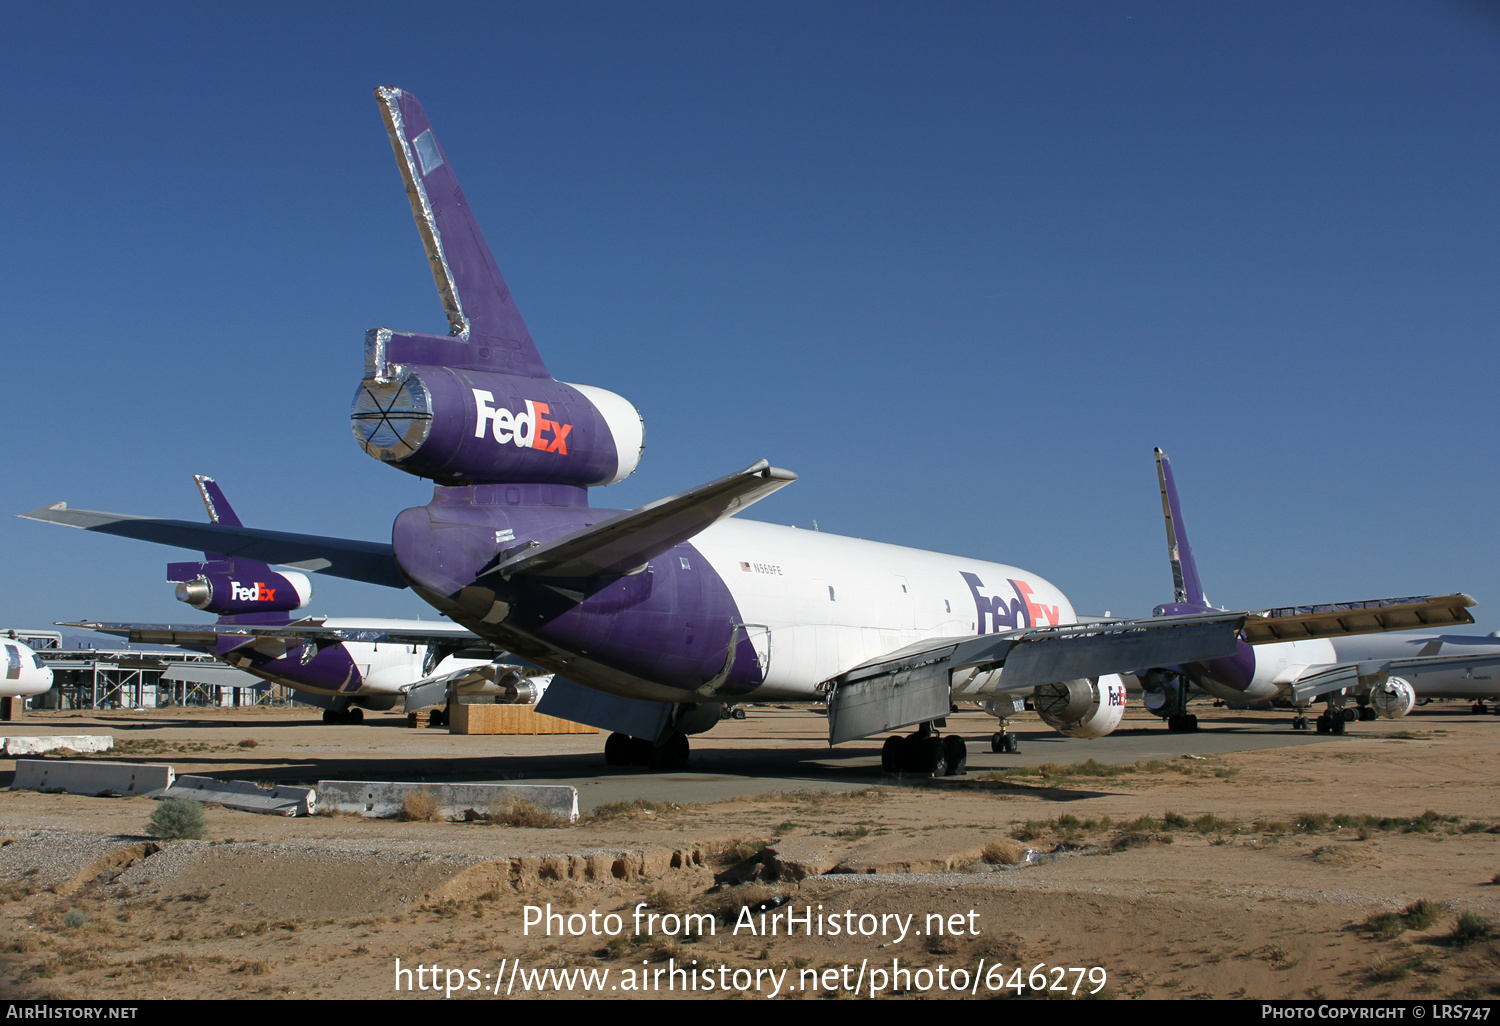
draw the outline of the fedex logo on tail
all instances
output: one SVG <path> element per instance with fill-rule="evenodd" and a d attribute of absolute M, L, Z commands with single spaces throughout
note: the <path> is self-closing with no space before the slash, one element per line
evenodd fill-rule
<path fill-rule="evenodd" d="M 494 396 L 489 390 L 471 389 L 476 403 L 476 417 L 475 438 L 483 438 L 488 431 L 497 443 L 567 455 L 567 437 L 573 426 L 548 419 L 545 415 L 550 412 L 548 404 L 525 399 L 525 412 L 517 413 L 503 407 L 493 408 Z"/>
<path fill-rule="evenodd" d="M 1059 620 L 1059 607 L 1055 605 L 1048 606 L 1033 601 L 1031 585 L 1023 581 L 1007 580 L 1016 597 L 1012 598 L 1001 595 L 987 596 L 980 590 L 984 588 L 983 582 L 974 573 L 960 572 L 972 593 L 976 607 L 978 633 L 982 634 L 1057 624 Z"/>
<path fill-rule="evenodd" d="M 231 599 L 236 601 L 273 602 L 277 589 L 267 587 L 261 582 L 256 582 L 250 587 L 243 586 L 240 582 L 231 580 Z"/>

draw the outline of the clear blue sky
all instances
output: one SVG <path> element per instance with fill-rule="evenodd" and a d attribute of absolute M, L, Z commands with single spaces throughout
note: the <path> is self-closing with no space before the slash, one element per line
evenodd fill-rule
<path fill-rule="evenodd" d="M 623 393 L 646 415 L 648 451 L 635 477 L 595 495 L 596 505 L 635 506 L 766 457 L 802 478 L 752 511 L 756 518 L 1013 563 L 1055 581 L 1084 612 L 1144 613 L 1171 594 L 1150 449 L 1171 453 L 1209 597 L 1231 607 L 1470 590 L 1482 630 L 1500 627 L 1500 544 L 1496 544 L 1496 339 L 1500 313 L 1500 16 L 1493 5 L 1454 3 L 754 3 L 199 4 L 7 3 L 0 17 L 8 154 L 0 181 L 0 319 L 5 335 L 6 513 L 49 503 L 195 519 L 203 515 L 189 476 L 215 475 L 249 524 L 383 540 L 397 511 L 426 501 L 431 487 L 362 455 L 347 426 L 367 327 L 446 330 L 371 89 L 392 82 L 422 99 L 552 372 Z M 163 565 L 183 552 L 0 517 L 0 625 L 38 626 L 66 618 L 201 620 L 172 598 Z M 435 615 L 410 594 L 321 578 L 312 611 L 340 615 Z"/>

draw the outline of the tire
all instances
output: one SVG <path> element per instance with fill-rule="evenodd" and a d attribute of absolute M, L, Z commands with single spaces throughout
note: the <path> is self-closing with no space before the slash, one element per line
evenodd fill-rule
<path fill-rule="evenodd" d="M 992 753 L 1002 753 L 1007 751 L 1007 735 L 1003 733 L 997 732 L 992 734 L 990 744 Z"/>
<path fill-rule="evenodd" d="M 904 770 L 904 760 L 906 745 L 906 739 L 900 735 L 892 735 L 884 741 L 881 752 L 881 767 L 883 772 L 894 775 Z"/>
<path fill-rule="evenodd" d="M 622 766 L 629 765 L 629 747 L 631 738 L 624 734 L 616 732 L 610 734 L 605 743 L 604 753 L 607 766 Z"/>
<path fill-rule="evenodd" d="M 963 738 L 954 734 L 948 734 L 942 740 L 945 751 L 947 775 L 956 776 L 966 774 L 967 754 L 966 744 Z"/>
<path fill-rule="evenodd" d="M 674 770 L 681 770 L 687 768 L 690 760 L 690 744 L 686 735 L 678 732 L 672 735 L 660 749 L 664 757 L 664 768 Z"/>
<path fill-rule="evenodd" d="M 1008 734 L 1006 737 L 1006 752 L 1014 754 L 1019 752 L 1019 738 L 1013 734 Z"/>
<path fill-rule="evenodd" d="M 930 737 L 916 739 L 915 745 L 909 746 L 909 751 L 914 757 L 913 771 L 919 775 L 936 778 L 947 774 L 947 761 L 942 738 Z"/>
<path fill-rule="evenodd" d="M 358 707 L 350 707 L 345 714 L 345 722 L 353 724 L 363 723 L 364 714 L 362 709 Z"/>
<path fill-rule="evenodd" d="M 628 765 L 645 768 L 651 766 L 652 756 L 655 746 L 649 741 L 631 736 L 627 750 L 629 758 Z"/>
<path fill-rule="evenodd" d="M 1358 711 L 1353 708 L 1346 708 L 1342 710 L 1342 718 L 1343 722 L 1347 723 L 1356 721 L 1358 717 Z"/>
<path fill-rule="evenodd" d="M 322 718 L 322 722 L 326 724 L 331 724 L 339 722 L 338 714 L 331 708 L 323 709 Z"/>

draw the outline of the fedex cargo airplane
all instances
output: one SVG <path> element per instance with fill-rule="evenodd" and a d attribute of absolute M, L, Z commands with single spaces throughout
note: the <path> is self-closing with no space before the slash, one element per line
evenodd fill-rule
<path fill-rule="evenodd" d="M 926 775 L 960 772 L 967 756 L 963 738 L 940 733 L 954 701 L 979 701 L 1002 719 L 991 747 L 1005 747 L 1004 718 L 1029 699 L 1049 726 L 1075 737 L 1103 737 L 1119 724 L 1126 698 L 1121 671 L 1233 657 L 1241 637 L 1254 644 L 1294 632 L 1317 637 L 1435 623 L 1472 623 L 1465 595 L 1108 621 L 1082 617 L 1052 582 L 1017 567 L 749 521 L 734 516 L 797 477 L 764 461 L 628 512 L 589 505 L 589 490 L 622 480 L 637 469 L 643 450 L 643 418 L 628 400 L 606 389 L 554 380 L 524 323 L 420 103 L 400 88 L 382 87 L 375 94 L 450 330 L 445 337 L 377 327 L 365 335 L 364 370 L 351 411 L 354 440 L 371 458 L 436 483 L 431 502 L 398 514 L 387 544 L 49 507 L 25 517 L 413 590 L 440 612 L 496 646 L 557 674 L 539 710 L 612 731 L 604 752 L 609 763 L 673 767 L 687 763 L 690 735 L 710 728 L 726 704 L 765 700 L 827 703 L 831 744 L 912 729 L 884 741 L 882 766 Z"/>
<path fill-rule="evenodd" d="M 214 653 L 221 661 L 269 682 L 302 691 L 308 704 L 322 705 L 325 723 L 361 723 L 364 709 L 387 710 L 402 702 L 410 710 L 448 702 L 451 695 L 486 695 L 501 701 L 534 703 L 541 699 L 551 675 L 501 658 L 489 643 L 454 623 L 386 619 L 292 618 L 290 613 L 308 606 L 313 587 L 305 574 L 289 570 L 275 571 L 267 563 L 205 551 L 203 562 L 168 564 L 168 579 L 177 583 L 176 598 L 198 609 L 220 615 L 213 625 L 78 622 L 63 624 L 121 636 L 138 643 L 166 644 Z M 242 524 L 218 484 L 212 478 L 194 475 L 211 523 L 241 528 Z"/>
<path fill-rule="evenodd" d="M 1474 700 L 1474 712 L 1485 712 L 1484 699 L 1500 696 L 1500 636 L 1401 634 L 1305 638 L 1253 647 L 1241 642 L 1228 658 L 1153 669 L 1140 674 L 1148 707 L 1168 721 L 1169 730 L 1196 730 L 1197 717 L 1186 712 L 1189 683 L 1216 698 L 1232 702 L 1288 701 L 1294 706 L 1293 729 L 1308 729 L 1308 706 L 1320 697 L 1328 706 L 1315 720 L 1318 733 L 1344 733 L 1344 724 L 1353 719 L 1399 718 L 1410 712 L 1421 698 L 1458 698 Z M 1213 608 L 1204 591 L 1188 538 L 1169 458 L 1159 447 L 1155 453 L 1175 595 L 1172 603 L 1155 607 L 1156 616 L 1200 615 Z M 1355 699 L 1355 708 L 1347 707 L 1347 699 Z"/>

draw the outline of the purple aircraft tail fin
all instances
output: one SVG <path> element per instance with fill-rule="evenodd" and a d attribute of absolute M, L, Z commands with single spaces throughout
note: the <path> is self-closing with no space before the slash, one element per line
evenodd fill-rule
<path fill-rule="evenodd" d="M 453 171 L 417 98 L 393 86 L 382 86 L 376 92 L 414 216 L 450 326 L 450 335 L 485 351 L 483 363 L 472 366 L 524 377 L 551 378 L 467 203 Z"/>
<path fill-rule="evenodd" d="M 311 587 L 304 574 L 288 575 L 271 570 L 268 563 L 204 551 L 205 562 L 168 563 L 168 581 L 179 582 L 177 598 L 200 609 L 219 614 L 219 623 L 250 623 L 278 625 L 290 622 L 289 611 L 304 605 L 311 594 Z M 216 482 L 203 474 L 193 476 L 211 522 L 230 527 L 244 526 Z"/>
<path fill-rule="evenodd" d="M 1175 604 L 1196 606 L 1206 609 L 1212 608 L 1203 590 L 1186 532 L 1177 491 L 1171 470 L 1169 458 L 1159 447 L 1155 452 L 1169 552 L 1174 582 Z"/>

